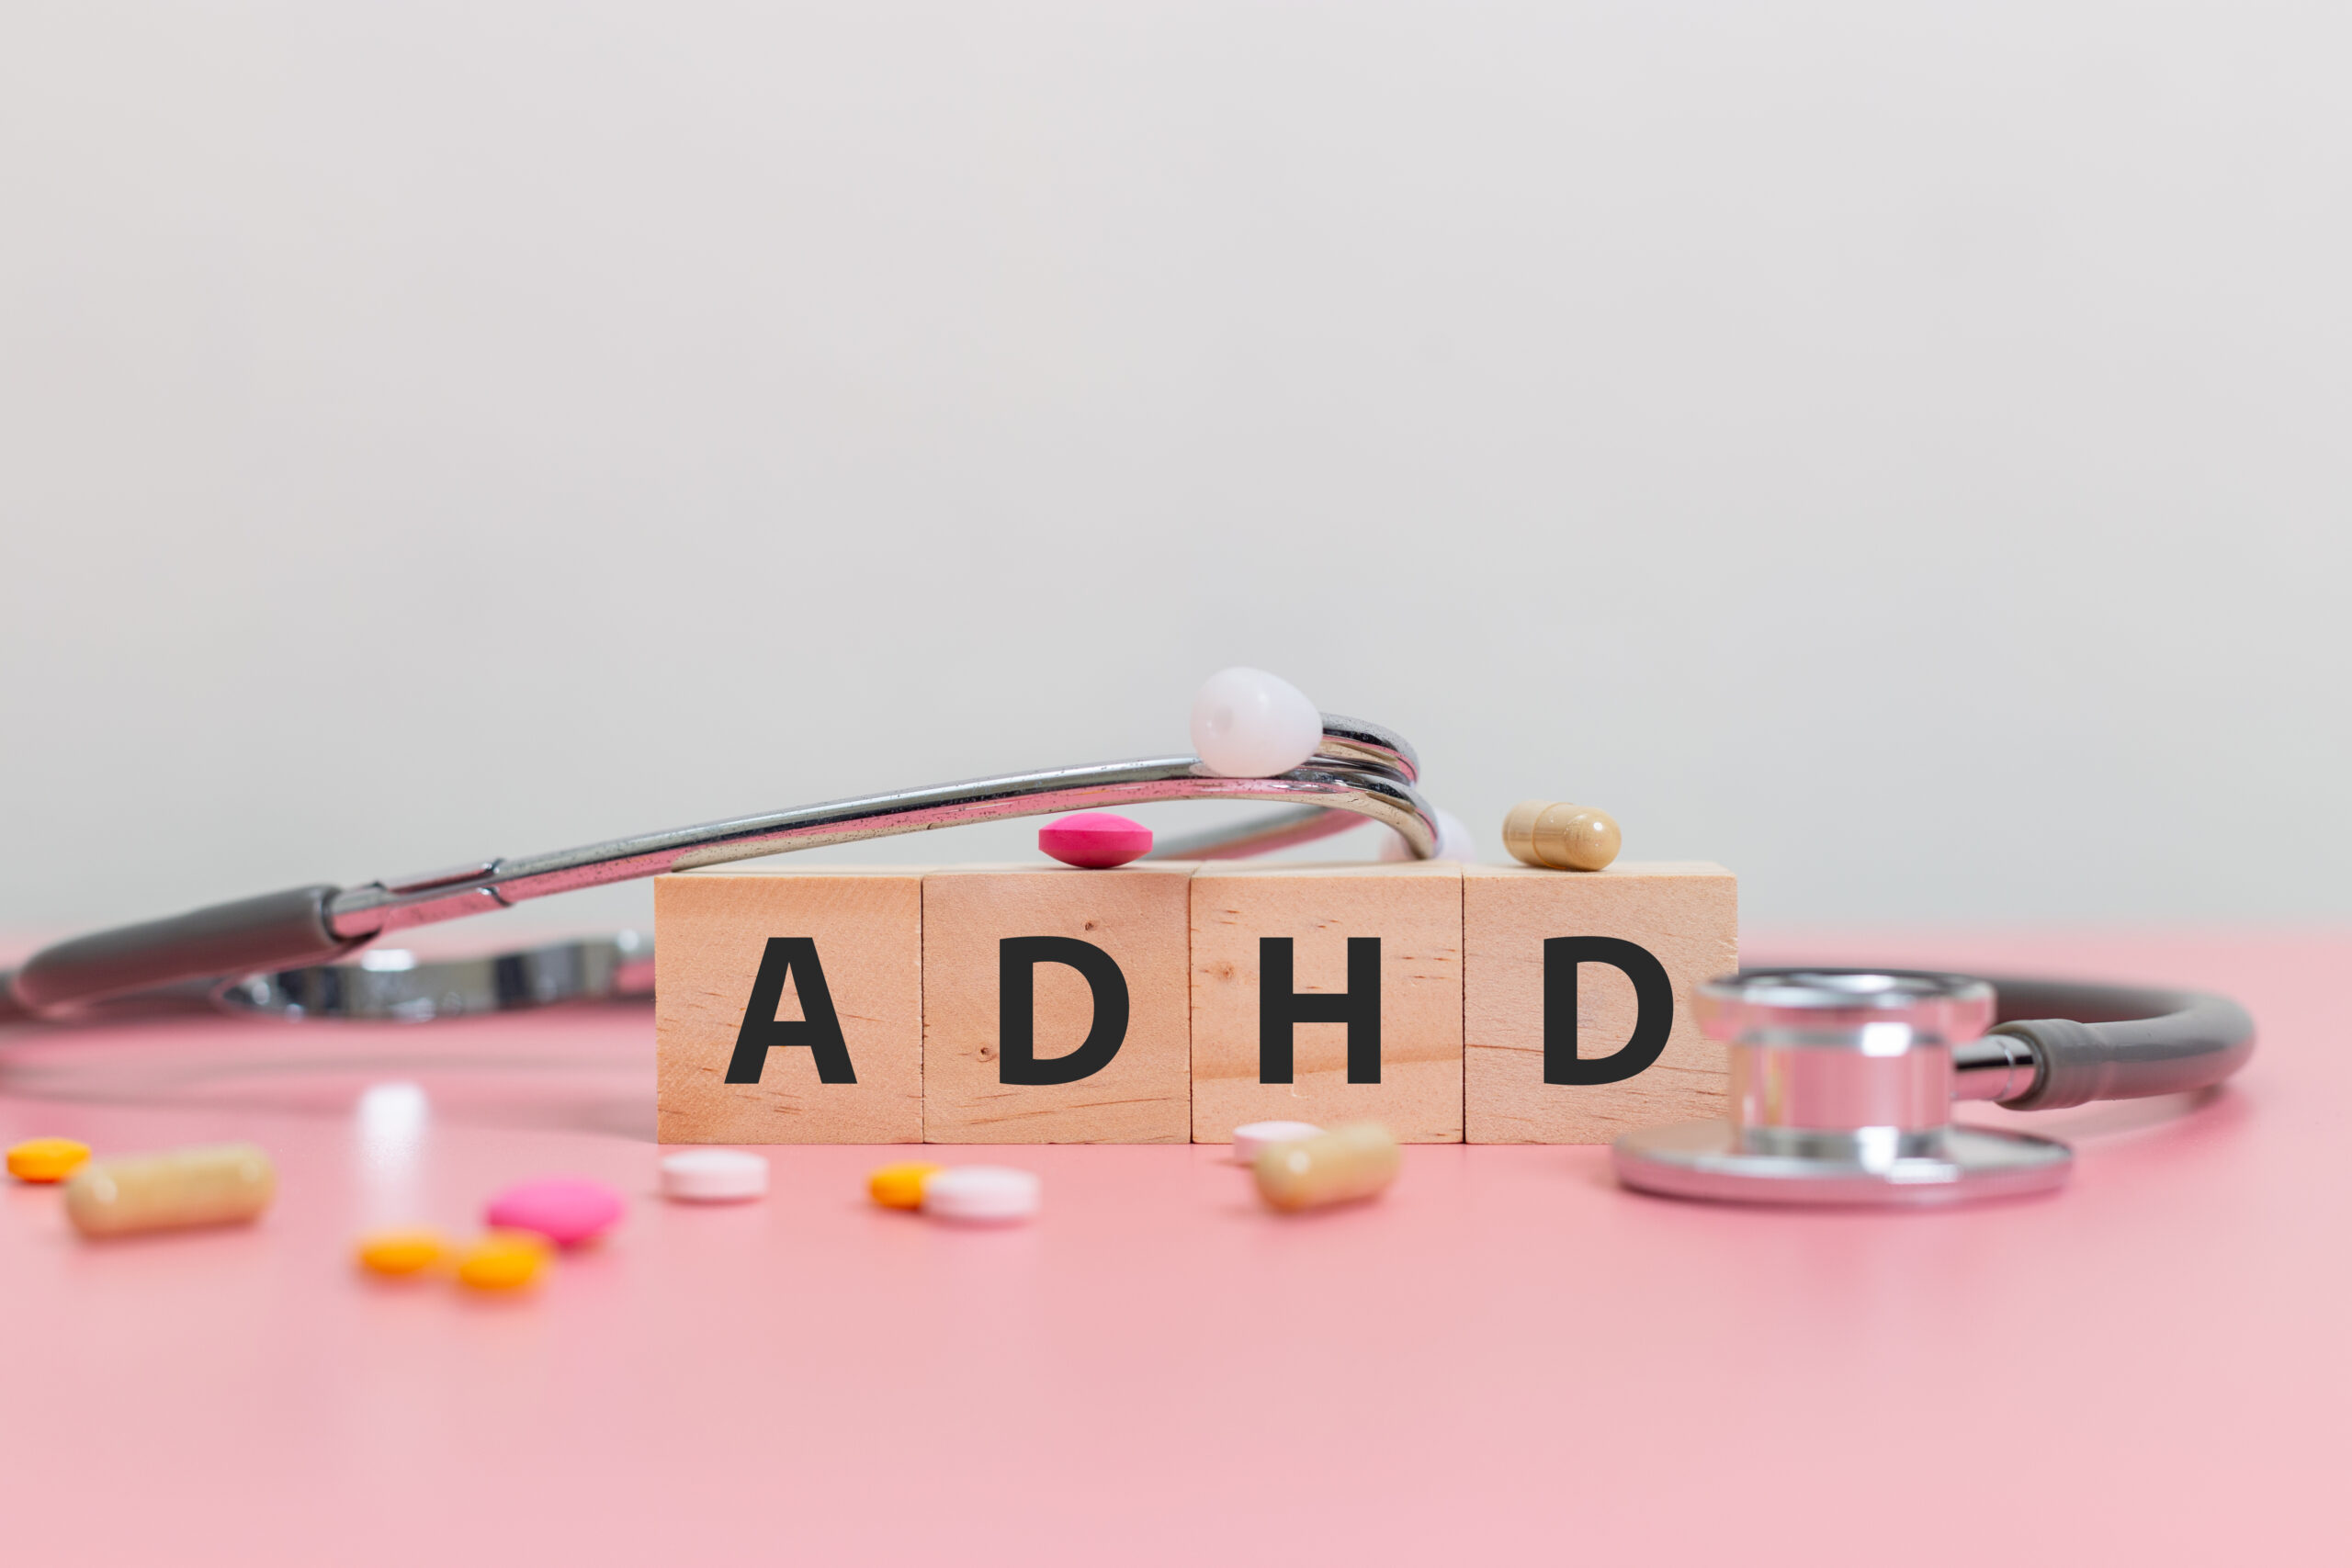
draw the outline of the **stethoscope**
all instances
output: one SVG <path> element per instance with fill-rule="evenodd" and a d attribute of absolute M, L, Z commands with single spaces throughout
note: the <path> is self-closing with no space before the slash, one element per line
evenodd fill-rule
<path fill-rule="evenodd" d="M 82 936 L 43 949 L 0 981 L 0 1014 L 62 1022 L 177 1001 L 301 1018 L 424 1019 L 650 992 L 652 942 L 633 932 L 444 964 L 377 944 L 387 935 L 576 889 L 789 852 L 991 820 L 1177 800 L 1279 801 L 1285 812 L 1156 845 L 1158 859 L 1238 858 L 1313 841 L 1372 819 L 1395 829 L 1414 859 L 1453 851 L 1449 820 L 1419 794 L 1419 761 L 1408 740 L 1383 726 L 1317 711 L 1296 689 L 1260 671 L 1235 670 L 1215 676 L 1193 705 L 1195 753 L 1021 773 L 817 805 L 344 887 L 315 884 Z M 1930 1204 L 2046 1190 L 2064 1181 L 2072 1153 L 2054 1140 L 1952 1123 L 1952 1102 L 1977 1099 L 2027 1111 L 2206 1089 L 2238 1070 L 2254 1049 L 2253 1021 L 2230 998 L 2201 993 L 1879 970 L 1747 970 L 1699 987 L 1701 1024 L 1729 1048 L 1731 1115 L 1626 1134 L 1611 1149 L 1619 1179 L 1631 1188 L 1678 1197 L 1772 1203 Z"/>
<path fill-rule="evenodd" d="M 2253 1020 L 2236 1001 L 2211 993 L 2044 979 L 1996 979 L 1894 970 L 1765 967 L 1702 984 L 1695 998 L 1702 1027 L 1729 1048 L 1728 1116 L 1642 1130 L 1619 1137 L 1611 1154 L 1620 1181 L 1640 1190 L 1683 1198 L 1776 1204 L 1926 1206 L 2051 1191 L 2068 1178 L 2073 1152 L 2046 1137 L 1954 1123 L 1954 1102 L 1982 1100 L 2015 1111 L 2060 1110 L 2096 1100 L 2197 1092 L 2216 1085 L 2244 1066 L 2256 1045 Z"/>

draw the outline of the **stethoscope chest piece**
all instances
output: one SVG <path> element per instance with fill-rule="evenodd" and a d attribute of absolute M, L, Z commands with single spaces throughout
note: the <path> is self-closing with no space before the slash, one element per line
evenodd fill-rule
<path fill-rule="evenodd" d="M 1706 1034 L 1728 1045 L 1730 1117 L 1643 1130 L 1619 1138 L 1611 1149 L 1616 1174 L 1627 1187 L 1668 1196 L 1757 1203 L 1924 1206 L 2038 1193 L 2064 1185 L 2072 1154 L 2062 1143 L 2029 1135 L 1955 1125 L 1950 1114 L 1954 1098 L 2007 1098 L 2002 1089 L 1974 1093 L 1961 1088 L 1953 1053 L 1984 1036 L 1994 1020 L 1995 991 L 1989 983 L 1962 976 L 1888 971 L 1751 970 L 1708 983 L 1698 990 L 1698 1015 Z"/>

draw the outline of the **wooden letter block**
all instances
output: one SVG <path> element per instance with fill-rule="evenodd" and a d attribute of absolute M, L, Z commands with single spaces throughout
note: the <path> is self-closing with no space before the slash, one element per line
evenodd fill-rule
<path fill-rule="evenodd" d="M 1110 871 L 1054 867 L 977 867 L 935 872 L 924 880 L 924 1139 L 933 1143 L 1184 1143 L 1191 1126 L 1190 1028 L 1187 967 L 1189 863 L 1149 863 Z"/>
<path fill-rule="evenodd" d="M 1463 1136 L 1462 887 L 1460 868 L 1451 862 L 1364 865 L 1205 865 L 1192 880 L 1193 1139 L 1204 1143 L 1229 1142 L 1233 1127 L 1264 1120 L 1301 1120 L 1327 1126 L 1364 1120 L 1383 1122 L 1400 1142 L 1459 1142 Z"/>
<path fill-rule="evenodd" d="M 1622 863 L 1594 873 L 1477 865 L 1463 868 L 1466 1135 L 1471 1143 L 1600 1144 L 1634 1128 L 1724 1114 L 1726 1074 L 1724 1049 L 1702 1036 L 1691 1008 L 1695 985 L 1737 967 L 1736 881 L 1726 869 L 1706 863 Z"/>
<path fill-rule="evenodd" d="M 809 873 L 739 872 L 726 867 L 655 880 L 659 1138 L 665 1143 L 912 1143 L 922 1137 L 922 873 L 846 867 Z"/>

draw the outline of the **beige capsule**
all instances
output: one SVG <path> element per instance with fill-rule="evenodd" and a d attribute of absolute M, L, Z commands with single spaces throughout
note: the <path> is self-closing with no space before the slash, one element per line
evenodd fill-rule
<path fill-rule="evenodd" d="M 1371 1197 L 1386 1189 L 1398 1172 L 1400 1158 L 1397 1144 L 1385 1127 L 1373 1122 L 1342 1126 L 1304 1139 L 1270 1145 L 1260 1151 L 1254 1163 L 1254 1175 L 1261 1197 L 1271 1207 L 1288 1212 Z"/>
<path fill-rule="evenodd" d="M 1539 799 L 1521 801 L 1508 813 L 1502 828 L 1502 836 L 1506 851 L 1515 859 L 1532 865 L 1541 865 L 1533 848 L 1533 828 L 1537 819 L 1555 803 Z"/>
<path fill-rule="evenodd" d="M 85 1236 L 113 1236 L 158 1230 L 250 1221 L 265 1211 L 275 1195 L 275 1171 L 266 1153 L 250 1143 L 189 1147 L 91 1161 L 75 1171 L 65 1185 L 64 1204 L 71 1221 Z"/>
<path fill-rule="evenodd" d="M 1616 820 L 1606 812 L 1572 804 L 1530 800 L 1514 807 L 1504 821 L 1503 837 L 1507 852 L 1524 863 L 1551 869 L 1599 871 L 1612 863 L 1622 847 L 1622 834 Z"/>

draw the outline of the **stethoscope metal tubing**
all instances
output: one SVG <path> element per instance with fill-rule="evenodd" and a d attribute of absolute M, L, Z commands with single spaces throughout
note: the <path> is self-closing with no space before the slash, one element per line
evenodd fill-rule
<path fill-rule="evenodd" d="M 1175 800 L 1273 801 L 1353 813 L 1396 829 L 1419 859 L 1435 852 L 1435 815 L 1408 782 L 1380 773 L 1329 764 L 1306 766 L 1272 779 L 1230 779 L 1206 774 L 1193 757 L 1176 757 L 984 779 L 820 805 L 625 839 L 548 853 L 472 863 L 442 873 L 371 884 L 337 892 L 327 903 L 329 927 L 338 939 L 356 940 L 582 888 L 774 854 L 1011 818 L 1126 807 Z"/>
<path fill-rule="evenodd" d="M 1435 812 L 1416 792 L 1419 761 L 1409 742 L 1384 727 L 1342 716 L 1323 715 L 1323 736 L 1307 764 L 1268 779 L 1213 775 L 1194 756 L 1167 757 L 987 778 L 823 804 L 642 835 L 537 855 L 483 861 L 346 888 L 315 885 L 201 908 L 164 919 L 96 932 L 43 949 L 13 975 L 0 976 L 0 1010 L 53 1016 L 125 995 L 186 991 L 190 984 L 320 966 L 394 931 L 484 913 L 562 892 L 740 860 L 989 820 L 1189 799 L 1276 802 L 1301 807 L 1272 825 L 1251 823 L 1185 842 L 1195 853 L 1251 853 L 1322 836 L 1359 817 L 1396 830 L 1415 858 L 1433 856 L 1439 836 Z"/>

